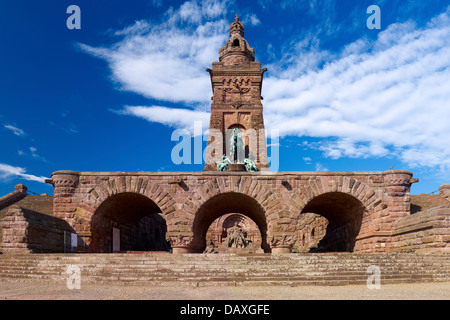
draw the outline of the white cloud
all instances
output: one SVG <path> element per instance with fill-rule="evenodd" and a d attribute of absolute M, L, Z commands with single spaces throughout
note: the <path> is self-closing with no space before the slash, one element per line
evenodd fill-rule
<path fill-rule="evenodd" d="M 217 60 L 219 49 L 227 41 L 227 30 L 229 23 L 223 18 L 226 13 L 226 1 L 205 0 L 200 2 L 194 1 L 187 1 L 176 10 L 170 9 L 166 14 L 167 20 L 158 25 L 148 21 L 137 21 L 134 25 L 117 32 L 123 39 L 111 47 L 94 47 L 84 44 L 78 45 L 85 51 L 93 55 L 108 61 L 113 80 L 118 84 L 121 89 L 135 92 L 149 98 L 164 101 L 189 103 L 194 105 L 201 104 L 208 104 L 211 95 L 210 80 L 205 68 L 211 67 L 211 62 Z"/>
<path fill-rule="evenodd" d="M 142 118 L 148 121 L 159 123 L 178 129 L 185 129 L 194 134 L 194 127 L 195 123 L 201 122 L 201 129 L 203 131 L 209 128 L 210 114 L 207 112 L 183 109 L 170 108 L 158 106 L 126 106 L 123 110 L 116 112 L 120 114 L 131 115 Z"/>
<path fill-rule="evenodd" d="M 247 25 L 256 26 L 261 24 L 261 23 L 260 19 L 255 15 L 257 14 L 251 13 L 253 14 L 249 14 L 242 17 L 240 15 L 239 17 L 241 21 L 244 25 L 244 26 Z"/>
<path fill-rule="evenodd" d="M 47 178 L 42 176 L 38 176 L 27 174 L 25 169 L 20 167 L 16 167 L 6 164 L 0 163 L 0 179 L 9 179 L 15 177 L 30 181 L 34 181 L 38 182 L 45 183 L 45 179 L 49 179 Z"/>
<path fill-rule="evenodd" d="M 317 64 L 327 61 L 323 66 L 314 68 L 296 63 L 273 65 L 284 71 L 277 74 L 272 73 L 266 78 L 263 89 L 266 126 L 279 129 L 281 135 L 306 136 L 322 138 L 332 138 L 321 143 L 320 148 L 326 156 L 337 159 L 343 157 L 363 158 L 396 155 L 412 167 L 423 166 L 438 167 L 445 171 L 450 169 L 450 144 L 446 143 L 450 134 L 450 89 L 450 13 L 450 9 L 434 19 L 425 27 L 420 29 L 410 22 L 392 25 L 382 32 L 374 44 L 362 39 L 344 48 L 341 53 L 332 55 L 322 53 L 325 59 L 318 59 Z M 302 51 L 298 51 L 297 60 L 302 61 Z M 305 58 L 311 58 L 309 52 Z"/>
<path fill-rule="evenodd" d="M 304 157 L 302 158 L 306 164 L 311 164 L 312 163 L 312 159 L 309 157 Z"/>
<path fill-rule="evenodd" d="M 21 129 L 11 125 L 4 125 L 4 129 L 5 128 L 13 132 L 14 134 L 15 135 L 20 136 L 24 136 L 25 134 L 25 132 Z"/>

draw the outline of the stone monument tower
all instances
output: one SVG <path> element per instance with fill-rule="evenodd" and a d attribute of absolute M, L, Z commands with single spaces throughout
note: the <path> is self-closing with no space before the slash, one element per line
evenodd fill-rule
<path fill-rule="evenodd" d="M 235 20 L 230 26 L 230 37 L 224 47 L 220 49 L 219 62 L 212 62 L 212 69 L 206 69 L 210 74 L 213 93 L 211 109 L 210 127 L 206 158 L 205 171 L 217 171 L 216 161 L 221 160 L 223 155 L 230 157 L 229 142 L 233 129 L 237 128 L 242 136 L 243 144 L 243 157 L 252 160 L 260 171 L 268 170 L 268 160 L 264 127 L 262 99 L 261 94 L 263 75 L 267 69 L 261 69 L 261 62 L 255 62 L 254 50 L 244 38 L 244 27 L 236 14 Z"/>

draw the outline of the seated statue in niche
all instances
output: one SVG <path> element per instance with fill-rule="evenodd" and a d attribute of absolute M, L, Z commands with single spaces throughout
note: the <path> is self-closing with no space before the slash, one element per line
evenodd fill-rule
<path fill-rule="evenodd" d="M 245 248 L 247 244 L 247 242 L 243 230 L 236 225 L 234 226 L 228 230 L 228 235 L 226 241 L 227 247 L 232 248 Z"/>

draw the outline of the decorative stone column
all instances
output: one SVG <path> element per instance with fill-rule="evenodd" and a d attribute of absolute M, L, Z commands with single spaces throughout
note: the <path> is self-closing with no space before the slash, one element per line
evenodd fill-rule
<path fill-rule="evenodd" d="M 290 253 L 292 252 L 292 248 L 295 242 L 295 235 L 285 234 L 281 234 L 283 235 L 276 235 L 271 237 L 270 240 L 269 245 L 270 243 L 272 253 L 276 254 L 281 253 Z"/>
<path fill-rule="evenodd" d="M 412 172 L 401 170 L 394 170 L 392 171 L 387 171 L 384 177 L 384 193 L 383 197 L 387 206 L 386 210 L 378 212 L 373 215 L 371 223 L 376 227 L 375 231 L 380 236 L 372 238 L 372 247 L 374 252 L 390 252 L 393 248 L 393 238 L 392 233 L 398 220 L 410 215 L 410 189 L 412 184 L 419 181 L 416 179 L 412 179 Z"/>
<path fill-rule="evenodd" d="M 172 249 L 172 253 L 175 254 L 191 253 L 193 252 L 192 245 L 193 237 L 191 236 L 185 236 L 179 235 L 177 236 L 168 236 L 166 240 L 170 242 Z"/>
<path fill-rule="evenodd" d="M 80 173 L 75 171 L 58 171 L 52 174 L 52 179 L 45 182 L 53 184 L 54 190 L 54 215 L 59 218 L 64 219 L 70 223 L 71 223 L 76 209 L 76 204 L 74 204 L 73 197 L 79 184 Z"/>

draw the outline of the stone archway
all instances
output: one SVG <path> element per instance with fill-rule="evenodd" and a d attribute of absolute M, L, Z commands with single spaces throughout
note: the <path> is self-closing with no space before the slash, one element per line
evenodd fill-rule
<path fill-rule="evenodd" d="M 355 219 L 352 220 L 355 225 L 350 228 L 352 234 L 358 233 L 352 241 L 337 241 L 342 244 L 336 246 L 338 251 L 348 251 L 363 252 L 376 245 L 377 241 L 386 242 L 385 234 L 376 234 L 383 217 L 387 214 L 385 210 L 387 206 L 384 201 L 382 196 L 377 189 L 354 176 L 334 175 L 326 175 L 322 176 L 317 176 L 310 180 L 308 184 L 297 189 L 295 195 L 291 200 L 291 212 L 297 212 L 292 215 L 292 219 L 297 221 L 297 234 L 295 244 L 296 250 L 301 249 L 301 244 L 305 243 L 301 229 L 301 224 L 300 219 L 304 218 L 304 213 L 316 213 L 319 217 L 324 217 L 328 220 L 327 216 L 335 220 L 335 222 L 326 227 L 328 235 L 330 230 L 336 230 L 333 232 L 349 233 L 348 227 L 342 226 L 349 223 L 348 218 L 343 224 L 342 220 L 334 219 L 335 215 L 331 214 L 327 214 L 325 208 L 329 207 L 333 210 L 342 212 L 346 212 L 345 206 L 349 205 L 355 208 L 359 207 L 364 209 L 358 210 L 359 215 L 354 215 Z M 340 201 L 340 205 L 334 207 L 333 200 L 335 194 L 335 200 Z M 327 251 L 337 251 L 328 247 Z M 346 238 L 350 238 L 349 234 Z M 320 244 L 323 245 L 324 241 Z"/>
<path fill-rule="evenodd" d="M 192 227 L 193 233 L 192 250 L 195 252 L 203 252 L 206 247 L 206 235 L 209 227 L 216 219 L 224 215 L 232 213 L 239 213 L 249 218 L 258 226 L 261 237 L 261 249 L 265 252 L 270 252 L 270 248 L 267 242 L 267 225 L 265 212 L 261 205 L 253 198 L 245 194 L 234 192 L 227 192 L 225 193 L 221 193 L 212 197 L 200 206 L 195 216 Z"/>
<path fill-rule="evenodd" d="M 357 237 L 360 231 L 363 217 L 363 214 L 368 211 L 361 201 L 351 195 L 340 192 L 329 192 L 317 196 L 310 200 L 303 209 L 298 221 L 301 223 L 304 216 L 306 219 L 308 213 L 314 213 L 326 219 L 317 219 L 321 225 L 317 225 L 315 229 L 304 231 L 310 232 L 326 228 L 326 235 L 319 241 L 314 251 L 325 252 L 353 252 Z M 303 230 L 299 230 L 299 237 L 302 238 L 304 234 Z"/>
<path fill-rule="evenodd" d="M 135 197 L 137 203 L 145 203 L 150 212 L 155 213 L 152 217 L 139 222 L 141 224 L 147 224 L 147 230 L 152 230 L 162 236 L 171 228 L 171 218 L 175 210 L 174 206 L 175 202 L 167 191 L 162 188 L 161 185 L 150 180 L 147 177 L 120 175 L 107 177 L 107 180 L 103 179 L 89 190 L 83 197 L 76 209 L 75 219 L 71 223 L 73 227 L 86 243 L 90 252 L 111 252 L 112 230 L 114 223 L 110 221 L 108 224 L 110 228 L 100 232 L 104 234 L 100 238 L 100 243 L 98 237 L 100 229 L 96 229 L 96 224 L 103 219 L 98 213 L 112 201 L 119 201 L 121 198 L 123 203 L 127 203 L 124 194 Z M 160 221 L 162 226 L 167 223 L 167 227 L 152 229 L 153 228 L 149 220 L 156 219 Z M 133 246 L 140 250 L 150 247 L 148 245 L 140 246 Z M 131 216 L 139 216 L 143 218 L 144 215 L 134 214 Z M 126 217 L 125 209 L 121 211 Z M 145 240 L 145 235 L 141 235 Z M 120 215 L 116 213 L 115 216 Z"/>
<path fill-rule="evenodd" d="M 99 253 L 118 251 L 170 251 L 170 246 L 165 239 L 167 228 L 166 222 L 158 205 L 147 197 L 138 193 L 126 192 L 122 192 L 111 196 L 102 202 L 95 211 L 91 219 L 90 227 L 91 233 L 91 242 L 89 246 L 89 251 Z"/>

